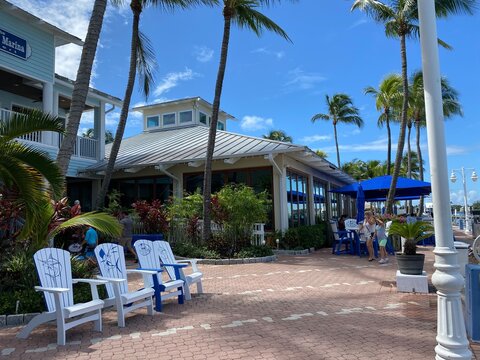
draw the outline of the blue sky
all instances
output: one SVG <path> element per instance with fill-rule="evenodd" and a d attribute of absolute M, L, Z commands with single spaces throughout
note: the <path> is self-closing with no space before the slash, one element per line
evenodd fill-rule
<path fill-rule="evenodd" d="M 273 34 L 265 33 L 260 38 L 245 30 L 232 29 L 229 54 L 221 104 L 222 109 L 235 116 L 236 120 L 228 123 L 228 130 L 260 137 L 272 129 L 281 129 L 293 137 L 295 143 L 326 151 L 331 162 L 336 163 L 333 126 L 326 122 L 311 123 L 310 119 L 315 113 L 326 112 L 325 95 L 343 92 L 351 95 L 366 125 L 360 130 L 350 125 L 338 125 L 342 163 L 354 159 L 386 159 L 386 130 L 377 128 L 378 115 L 372 98 L 363 94 L 365 86 L 377 86 L 385 75 L 400 71 L 399 40 L 385 38 L 382 26 L 375 23 L 360 12 L 350 13 L 351 1 L 301 0 L 295 3 L 285 1 L 282 5 L 262 10 L 288 33 L 293 44 Z M 142 31 L 152 40 L 158 64 L 154 91 L 147 101 L 137 90 L 133 93 L 132 105 L 199 95 L 211 102 L 213 98 L 223 27 L 221 8 L 199 7 L 191 10 L 168 13 L 153 8 L 145 9 L 141 21 Z M 478 139 L 479 97 L 476 86 L 480 81 L 480 44 L 476 39 L 479 29 L 480 11 L 473 16 L 455 16 L 438 23 L 438 33 L 440 38 L 454 47 L 453 51 L 440 50 L 441 72 L 459 92 L 465 116 L 453 118 L 445 122 L 449 170 L 464 167 L 479 170 L 477 153 L 480 148 Z M 127 78 L 131 21 L 131 14 L 128 8 L 118 10 L 110 7 L 104 25 L 97 54 L 92 83 L 98 89 L 122 98 Z M 10 0 L 15 4 L 84 39 L 93 0 L 69 2 L 58 0 Z M 57 56 L 57 72 L 74 79 L 79 50 L 72 46 L 60 50 Z M 419 41 L 408 41 L 407 46 L 409 74 L 421 67 Z M 139 114 L 130 115 L 125 136 L 132 136 L 142 130 Z M 450 185 L 452 203 L 463 203 L 463 195 L 460 174 L 458 182 Z M 469 201 L 480 200 L 479 185 L 467 179 Z M 106 127 L 114 131 L 119 112 L 112 112 Z M 421 140 L 429 179 L 426 135 L 425 129 Z M 399 127 L 393 126 L 394 152 Z M 81 126 L 90 127 L 88 117 Z M 415 135 L 412 131 L 412 146 Z"/>

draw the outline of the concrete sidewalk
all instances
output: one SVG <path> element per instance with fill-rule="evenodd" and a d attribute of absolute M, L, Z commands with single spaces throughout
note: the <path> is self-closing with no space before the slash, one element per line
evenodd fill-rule
<path fill-rule="evenodd" d="M 223 266 L 203 265 L 205 295 L 194 295 L 193 299 L 182 306 L 172 301 L 166 303 L 163 313 L 150 317 L 145 310 L 138 310 L 127 317 L 126 328 L 117 328 L 115 313 L 110 311 L 104 313 L 104 333 L 94 333 L 90 323 L 67 331 L 67 346 L 57 348 L 55 326 L 44 326 L 33 332 L 29 339 L 21 340 L 14 338 L 20 327 L 0 328 L 0 358 L 11 359 L 163 359 L 404 359 L 433 359 L 435 355 L 436 317 L 437 298 L 435 294 L 402 294 L 396 292 L 395 281 L 396 264 L 394 257 L 386 266 L 351 255 L 333 256 L 328 248 L 307 256 L 281 257 L 278 262 Z M 433 247 L 421 248 L 426 254 L 426 269 L 430 278 L 433 271 Z M 480 360 L 480 347 L 474 347 L 475 354 Z"/>

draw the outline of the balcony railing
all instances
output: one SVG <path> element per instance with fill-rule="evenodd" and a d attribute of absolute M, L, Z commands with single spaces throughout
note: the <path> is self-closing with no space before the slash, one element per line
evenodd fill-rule
<path fill-rule="evenodd" d="M 98 150 L 98 140 L 79 136 L 78 135 L 76 141 L 74 145 L 74 151 L 73 155 L 79 157 L 91 159 L 97 159 Z M 30 142 L 60 147 L 64 136 L 63 134 L 58 134 L 58 140 L 55 144 L 47 143 L 44 138 L 44 132 L 38 131 L 24 135 L 19 138 Z M 5 109 L 0 109 L 0 121 L 9 121 L 14 115 L 18 113 Z"/>

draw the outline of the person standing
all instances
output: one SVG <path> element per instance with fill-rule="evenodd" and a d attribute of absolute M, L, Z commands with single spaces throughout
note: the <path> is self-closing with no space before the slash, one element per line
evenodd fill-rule
<path fill-rule="evenodd" d="M 375 235 L 376 219 L 371 211 L 365 211 L 365 218 L 364 223 L 360 224 L 359 231 L 364 233 L 366 240 L 366 244 L 369 256 L 368 261 L 370 262 L 375 260 L 374 255 L 373 243 Z"/>
<path fill-rule="evenodd" d="M 72 218 L 81 214 L 81 208 L 80 201 L 75 199 L 74 204 L 70 209 L 70 214 Z"/>
<path fill-rule="evenodd" d="M 388 263 L 389 259 L 388 260 L 388 255 L 386 249 L 387 240 L 386 227 L 383 221 L 377 218 L 376 221 L 376 234 L 379 245 L 379 249 L 380 257 L 379 263 L 382 264 Z"/>
<path fill-rule="evenodd" d="M 120 214 L 120 223 L 123 227 L 123 230 L 121 238 L 119 240 L 119 244 L 123 246 L 124 248 L 126 247 L 129 252 L 134 256 L 136 264 L 138 262 L 138 258 L 136 253 L 132 247 L 131 244 L 132 237 L 133 231 L 133 221 L 130 216 L 126 212 L 122 211 Z"/>
<path fill-rule="evenodd" d="M 85 234 L 84 240 L 82 243 L 82 245 L 86 244 L 85 257 L 88 259 L 92 259 L 95 257 L 94 252 L 94 250 L 98 243 L 98 235 L 95 229 L 91 226 L 89 226 L 88 229 Z"/>

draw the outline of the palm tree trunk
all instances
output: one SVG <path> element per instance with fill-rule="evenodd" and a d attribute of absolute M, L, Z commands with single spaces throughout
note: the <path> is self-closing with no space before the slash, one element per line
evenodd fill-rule
<path fill-rule="evenodd" d="M 420 122 L 417 118 L 415 121 L 416 135 L 416 144 L 418 157 L 419 167 L 419 172 L 420 180 L 423 181 L 424 179 L 423 166 L 423 162 L 420 143 Z M 419 206 L 419 214 L 417 215 L 421 216 L 423 212 L 424 200 L 424 196 L 420 197 Z"/>
<path fill-rule="evenodd" d="M 82 51 L 81 58 L 72 94 L 70 109 L 65 135 L 61 144 L 57 158 L 57 163 L 63 175 L 66 175 L 71 157 L 73 153 L 80 121 L 84 108 L 88 92 L 92 68 L 99 38 L 102 27 L 105 12 L 107 4 L 107 0 L 95 0 L 84 45 Z"/>
<path fill-rule="evenodd" d="M 222 43 L 220 60 L 216 82 L 214 99 L 212 113 L 212 118 L 210 126 L 204 174 L 203 201 L 203 222 L 202 239 L 204 242 L 210 239 L 211 235 L 211 190 L 212 168 L 212 161 L 215 144 L 220 102 L 227 59 L 231 24 L 232 9 L 226 7 L 223 12 L 224 18 L 224 29 Z"/>
<path fill-rule="evenodd" d="M 400 128 L 397 150 L 391 184 L 390 187 L 387 199 L 386 208 L 386 212 L 393 215 L 393 207 L 396 189 L 396 185 L 400 170 L 405 140 L 405 134 L 407 122 L 408 96 L 408 85 L 407 68 L 406 45 L 405 35 L 403 33 L 400 38 L 401 46 L 402 79 L 403 91 L 404 96 L 403 97 L 402 110 Z"/>
<path fill-rule="evenodd" d="M 411 178 L 412 176 L 412 166 L 411 147 L 411 141 L 410 143 L 411 135 L 411 131 L 412 125 L 411 120 L 408 121 L 407 130 L 407 178 Z M 411 214 L 412 212 L 412 200 L 407 200 L 406 203 L 407 214 Z"/>
<path fill-rule="evenodd" d="M 387 175 L 390 175 L 391 171 L 391 132 L 390 123 L 389 114 L 390 113 L 386 112 L 386 117 L 385 121 L 387 130 L 388 146 L 387 155 Z"/>
<path fill-rule="evenodd" d="M 334 135 L 336 147 L 337 158 L 338 168 L 340 168 L 341 167 L 340 162 L 340 156 L 338 143 L 337 134 L 336 122 L 334 121 L 333 125 L 334 127 Z"/>
<path fill-rule="evenodd" d="M 139 33 L 139 22 L 142 9 L 142 5 L 140 0 L 133 0 L 130 5 L 133 13 L 131 48 L 128 80 L 123 101 L 120 117 L 114 141 L 111 150 L 106 170 L 101 189 L 98 194 L 94 208 L 99 209 L 104 206 L 104 202 L 108 189 L 123 136 L 127 120 L 131 97 L 135 83 L 136 73 L 137 53 Z"/>

